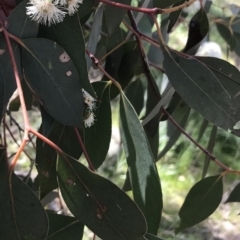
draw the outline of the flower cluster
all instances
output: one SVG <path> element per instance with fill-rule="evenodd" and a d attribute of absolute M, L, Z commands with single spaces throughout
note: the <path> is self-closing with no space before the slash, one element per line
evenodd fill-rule
<path fill-rule="evenodd" d="M 82 4 L 83 0 L 30 0 L 28 4 L 31 5 L 26 7 L 26 14 L 33 20 L 45 25 L 49 25 L 58 23 L 63 21 L 64 18 L 67 13 L 71 16 L 76 12 L 80 4 Z"/>
<path fill-rule="evenodd" d="M 88 92 L 83 89 L 82 90 L 83 96 L 86 107 L 84 119 L 84 123 L 85 127 L 91 127 L 94 123 L 95 119 L 94 118 L 95 116 L 93 112 L 96 108 L 96 99 L 93 98 Z"/>

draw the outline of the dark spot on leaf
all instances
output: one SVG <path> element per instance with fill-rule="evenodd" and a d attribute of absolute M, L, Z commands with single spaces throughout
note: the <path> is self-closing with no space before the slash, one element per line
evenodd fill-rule
<path fill-rule="evenodd" d="M 66 183 L 68 186 L 71 185 L 76 185 L 76 183 L 74 183 L 74 182 L 71 178 L 67 178 Z"/>
<path fill-rule="evenodd" d="M 59 60 L 62 62 L 68 62 L 70 59 L 69 55 L 65 52 L 59 56 Z"/>

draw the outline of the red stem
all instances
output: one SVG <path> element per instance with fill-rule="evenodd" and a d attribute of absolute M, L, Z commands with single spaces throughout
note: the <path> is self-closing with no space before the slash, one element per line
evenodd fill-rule
<path fill-rule="evenodd" d="M 85 147 L 81 137 L 79 133 L 77 128 L 75 126 L 74 130 L 79 142 L 84 154 L 89 166 L 89 169 L 95 172 L 96 171 L 92 163 Z"/>

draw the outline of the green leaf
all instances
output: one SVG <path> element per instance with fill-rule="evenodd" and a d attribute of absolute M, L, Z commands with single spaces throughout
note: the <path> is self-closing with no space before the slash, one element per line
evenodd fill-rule
<path fill-rule="evenodd" d="M 167 32 L 169 33 L 171 32 L 173 28 L 176 24 L 182 12 L 182 9 L 180 9 L 177 11 L 171 12 L 168 17 L 169 23 Z M 184 3 L 186 1 L 184 0 L 180 1 L 179 1 L 172 6 L 175 7 L 180 5 Z"/>
<path fill-rule="evenodd" d="M 142 236 L 146 233 L 146 222 L 141 212 L 133 201 L 115 185 L 106 179 L 92 172 L 79 162 L 69 157 L 59 155 L 58 160 L 57 169 L 58 181 L 62 195 L 69 209 L 75 217 L 89 228 L 102 239 L 108 239 L 121 240 L 126 239 L 137 240 L 146 239 Z"/>
<path fill-rule="evenodd" d="M 163 156 L 167 155 L 166 154 L 173 146 L 177 141 L 179 138 L 181 134 L 181 132 L 169 119 L 168 124 L 168 135 L 169 139 L 166 144 L 165 146 L 158 155 L 157 159 L 160 160 Z M 190 114 L 191 108 L 187 106 L 184 102 L 181 101 L 175 112 L 173 114 L 173 119 L 177 121 L 180 126 L 184 129 L 188 120 Z"/>
<path fill-rule="evenodd" d="M 124 45 L 122 49 L 123 53 L 120 64 L 118 68 L 117 75 L 115 78 L 120 84 L 123 90 L 126 87 L 132 79 L 134 75 L 140 75 L 143 71 L 142 65 L 141 65 L 139 56 L 139 52 L 137 48 L 136 47 L 136 43 L 134 42 L 129 42 Z M 112 86 L 111 91 L 111 99 L 119 94 L 119 90 L 114 86 Z"/>
<path fill-rule="evenodd" d="M 0 222 L 1 226 L 0 231 L 0 239 L 31 239 L 36 240 L 45 239 L 48 232 L 48 219 L 45 211 L 37 197 L 23 181 L 22 181 L 13 173 L 10 184 L 9 179 L 9 172 L 6 166 L 7 160 L 5 151 L 1 150 L 0 153 L 0 167 L 1 171 L 0 180 L 0 216 L 1 214 Z"/>
<path fill-rule="evenodd" d="M 218 58 L 210 57 L 197 57 L 197 59 L 203 63 L 209 68 L 219 81 L 226 90 L 231 97 L 231 105 L 235 108 L 239 108 L 240 106 L 240 74 L 239 70 L 228 62 Z"/>
<path fill-rule="evenodd" d="M 1 70 L 0 77 L 0 121 L 5 113 L 6 107 L 11 97 L 16 89 L 16 83 L 12 65 L 9 53 L 8 52 L 8 48 L 5 40 L 3 36 L 1 36 L 0 39 L 0 47 L 1 51 L 0 58 L 0 66 Z M 11 41 L 11 44 L 14 54 L 15 59 L 17 66 L 20 79 L 22 77 L 21 66 L 21 55 L 19 46 L 14 42 Z"/>
<path fill-rule="evenodd" d="M 73 63 L 65 51 L 58 45 L 56 43 L 46 39 L 29 39 L 27 40 L 23 40 L 24 47 L 23 48 L 23 66 L 26 80 L 34 94 L 35 94 L 40 103 L 50 115 L 63 124 L 73 126 L 81 127 L 82 125 L 83 102 L 82 89 L 79 80 L 79 75 Z"/>
<path fill-rule="evenodd" d="M 51 191 L 57 188 L 56 169 L 56 165 L 57 155 L 55 150 L 47 144 L 38 138 L 36 146 L 36 166 L 39 174 L 40 194 L 41 199 L 47 195 Z M 79 143 L 73 128 L 68 126 L 63 125 L 55 121 L 54 124 L 48 127 L 51 128 L 49 136 L 46 137 L 53 142 L 58 146 L 66 153 L 74 157 L 75 158 L 79 158 L 82 153 Z M 46 124 L 47 126 L 46 118 L 43 118 L 42 126 Z M 40 134 L 42 131 L 42 127 L 40 128 Z"/>
<path fill-rule="evenodd" d="M 105 9 L 104 14 L 105 16 L 108 33 L 110 35 L 112 35 L 117 28 L 118 28 L 124 17 L 127 11 L 127 10 L 115 7 L 116 6 L 106 5 L 105 4 Z M 117 0 L 119 1 L 113 0 L 113 2 L 117 2 L 122 4 L 131 5 L 131 0 Z"/>
<path fill-rule="evenodd" d="M 225 203 L 234 202 L 240 202 L 240 183 L 238 183 L 231 192 L 228 198 Z"/>
<path fill-rule="evenodd" d="M 77 219 L 73 217 L 56 214 L 52 213 L 48 213 L 49 222 L 49 226 L 50 226 L 48 235 L 46 239 L 47 240 L 71 240 L 82 239 L 83 235 L 83 233 L 84 225 L 77 220 Z"/>
<path fill-rule="evenodd" d="M 140 78 L 138 78 L 138 79 L 131 83 L 129 85 L 126 89 L 125 93 L 128 99 L 134 108 L 138 116 L 142 110 L 144 106 L 144 87 L 142 82 Z"/>
<path fill-rule="evenodd" d="M 221 174 L 216 176 L 213 176 L 203 179 L 197 183 L 192 187 L 187 195 L 183 204 L 179 212 L 179 216 L 181 220 L 180 225 L 175 231 L 177 233 L 196 224 L 197 224 L 204 220 L 208 217 L 216 210 L 220 203 L 222 198 L 223 192 L 223 187 L 222 178 Z"/>
<path fill-rule="evenodd" d="M 96 111 L 94 112 L 96 120 L 94 124 L 89 128 L 85 128 L 85 146 L 92 163 L 95 169 L 96 169 L 102 164 L 106 157 L 109 148 L 111 137 L 111 130 L 112 126 L 111 117 L 110 92 L 111 83 L 109 82 L 96 82 L 98 83 L 93 83 L 93 87 L 96 93 L 97 97 Z"/>
<path fill-rule="evenodd" d="M 185 47 L 183 51 L 183 52 L 187 52 L 189 54 L 194 55 L 197 51 L 202 41 L 206 36 L 208 34 L 209 28 L 209 24 L 207 16 L 204 10 L 202 9 L 200 9 L 192 18 L 189 24 L 189 28 L 188 39 Z"/>
<path fill-rule="evenodd" d="M 27 0 L 25 0 L 16 7 L 11 13 L 7 19 L 9 24 L 7 31 L 17 37 L 23 39 L 37 37 L 38 33 L 38 23 L 35 21 L 33 21 L 27 16 L 26 11 L 26 7 L 29 1 Z"/>
<path fill-rule="evenodd" d="M 207 128 L 209 122 L 204 118 L 203 118 L 201 126 L 199 130 L 198 135 L 197 142 L 201 142 L 199 141 L 203 138 L 202 137 L 204 134 Z"/>
<path fill-rule="evenodd" d="M 89 0 L 87 1 L 83 1 L 83 2 L 78 9 L 78 12 L 77 13 L 79 18 L 82 18 L 89 14 L 94 8 L 94 6 L 96 2 L 96 0 Z M 72 17 L 71 15 L 70 17 Z"/>
<path fill-rule="evenodd" d="M 217 128 L 214 124 L 212 127 L 212 128 L 208 143 L 207 151 L 210 153 L 214 152 L 213 151 L 214 146 L 215 144 L 217 133 Z M 210 161 L 212 160 L 210 158 L 207 154 L 205 157 L 203 169 L 202 174 L 202 178 L 204 178 L 206 176 Z"/>
<path fill-rule="evenodd" d="M 82 28 L 79 19 L 80 17 L 77 13 L 72 16 L 66 15 L 63 22 L 57 24 L 50 27 L 45 26 L 41 25 L 40 30 L 40 36 L 51 40 L 57 43 L 67 52 L 76 68 L 79 76 L 78 80 L 82 86 L 90 95 L 95 96 L 95 94 L 90 83 L 88 76 L 86 61 L 85 56 L 85 43 L 83 37 Z M 83 5 L 87 1 L 83 1 Z M 82 4 L 79 8 L 80 9 L 82 8 Z"/>
<path fill-rule="evenodd" d="M 233 19 L 230 17 L 226 17 L 228 18 L 217 19 L 216 23 L 217 29 L 222 38 L 226 41 L 229 46 L 231 51 L 235 50 L 240 41 L 240 35 L 238 31 L 236 33 L 232 28 L 231 23 L 234 23 Z M 237 30 L 236 28 L 235 30 Z"/>
<path fill-rule="evenodd" d="M 103 10 L 104 6 L 102 4 L 102 6 L 98 8 L 94 16 L 93 22 L 91 28 L 90 35 L 89 33 L 89 38 L 87 44 L 87 49 L 91 54 L 95 55 L 95 53 L 99 39 L 99 36 L 101 32 L 101 26 L 102 22 Z M 89 71 L 92 61 L 90 57 L 87 57 L 87 70 Z"/>
<path fill-rule="evenodd" d="M 133 191 L 134 199 L 140 208 L 143 212 L 146 218 L 148 225 L 148 232 L 157 234 L 156 233 L 158 229 L 160 221 L 162 208 L 162 198 L 161 187 L 159 178 L 157 170 L 155 165 L 154 158 L 149 145 L 147 138 L 139 120 L 132 106 L 126 97 L 123 93 L 121 93 L 120 106 L 120 113 L 121 125 L 122 139 L 125 153 L 129 169 L 130 179 Z"/>
<path fill-rule="evenodd" d="M 179 94 L 187 104 L 198 112 L 209 121 L 222 128 L 226 130 L 234 128 L 233 127 L 240 117 L 236 113 L 238 109 L 232 109 L 230 104 L 232 96 L 229 96 L 229 94 L 216 77 L 206 66 L 199 61 L 194 58 L 178 52 L 172 50 L 168 48 L 164 48 L 164 65 L 166 73 L 172 85 Z"/>

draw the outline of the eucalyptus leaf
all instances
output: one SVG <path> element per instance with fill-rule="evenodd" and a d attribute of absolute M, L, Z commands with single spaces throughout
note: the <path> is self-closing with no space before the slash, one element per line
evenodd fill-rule
<path fill-rule="evenodd" d="M 63 124 L 73 126 L 81 127 L 82 125 L 83 103 L 82 88 L 79 81 L 79 75 L 73 63 L 67 53 L 58 45 L 56 43 L 46 39 L 30 39 L 26 40 L 23 40 L 23 67 L 26 80 L 29 86 L 41 104 L 50 115 Z"/>
<path fill-rule="evenodd" d="M 166 73 L 172 85 L 187 104 L 198 112 L 209 121 L 226 130 L 234 128 L 233 127 L 239 119 L 239 109 L 231 105 L 232 96 L 230 96 L 227 90 L 223 87 L 221 83 L 212 72 L 212 71 L 199 61 L 193 57 L 187 56 L 184 54 L 177 52 L 166 47 L 164 51 L 164 65 Z"/>
<path fill-rule="evenodd" d="M 127 97 L 133 106 L 138 116 L 142 110 L 144 106 L 144 87 L 142 82 L 140 78 L 139 78 L 133 82 L 129 84 L 125 91 L 125 93 Z"/>
<path fill-rule="evenodd" d="M 32 21 L 26 13 L 26 5 L 27 7 L 29 1 L 27 0 L 25 0 L 16 7 L 11 13 L 7 19 L 8 21 L 9 26 L 7 29 L 9 33 L 13 34 L 13 35 L 22 39 L 37 37 L 38 33 L 38 24 L 36 21 Z"/>
<path fill-rule="evenodd" d="M 109 148 L 111 137 L 111 130 L 112 126 L 111 115 L 110 94 L 110 90 L 111 82 L 96 82 L 98 83 L 93 83 L 93 87 L 95 91 L 97 96 L 97 100 L 96 109 L 94 112 L 96 120 L 94 124 L 89 128 L 85 128 L 85 136 L 84 138 L 85 142 L 85 146 L 92 163 L 96 170 L 104 161 L 106 157 Z"/>
<path fill-rule="evenodd" d="M 146 136 L 137 115 L 129 101 L 123 93 L 121 93 L 120 106 L 120 114 L 121 126 L 122 138 L 125 154 L 126 155 L 130 178 L 131 186 L 132 186 L 134 199 L 140 208 L 143 212 L 146 218 L 148 225 L 148 231 L 151 233 L 156 234 L 159 226 L 161 216 L 162 206 L 162 195 L 160 182 L 153 155 Z"/>
<path fill-rule="evenodd" d="M 99 39 L 99 35 L 101 31 L 101 29 L 102 19 L 104 6 L 101 6 L 96 12 L 94 18 L 91 28 L 90 35 L 89 33 L 89 38 L 87 44 L 87 49 L 91 54 L 95 55 L 95 53 Z M 87 56 L 87 70 L 89 71 L 92 61 L 89 56 L 88 58 Z"/>
<path fill-rule="evenodd" d="M 231 192 L 225 203 L 234 202 L 240 202 L 240 183 L 238 183 Z"/>
<path fill-rule="evenodd" d="M 58 182 L 62 195 L 69 209 L 76 218 L 90 229 L 101 238 L 106 240 L 110 239 L 119 240 L 127 239 L 136 240 L 141 240 L 145 239 L 143 235 L 146 233 L 146 222 L 141 212 L 135 203 L 126 194 L 110 181 L 92 172 L 79 162 L 67 156 L 58 155 L 58 159 L 57 168 Z"/>
<path fill-rule="evenodd" d="M 41 199 L 47 195 L 51 191 L 57 188 L 56 168 L 56 164 L 57 156 L 56 151 L 51 147 L 38 138 L 36 146 L 36 166 L 39 174 L 40 192 L 40 197 Z M 50 123 L 50 131 L 47 136 L 50 141 L 54 142 L 58 146 L 66 153 L 76 158 L 79 158 L 82 152 L 81 148 L 74 130 L 72 127 L 66 126 L 61 124 L 56 121 L 54 123 L 48 122 L 48 118 L 43 118 L 42 126 L 46 125 Z M 43 131 L 41 126 L 40 133 Z"/>
<path fill-rule="evenodd" d="M 177 233 L 198 223 L 204 220 L 212 214 L 216 210 L 220 203 L 222 198 L 223 193 L 223 189 L 222 176 L 218 175 L 209 177 L 203 179 L 197 183 L 192 187 L 187 195 L 181 208 L 179 212 L 179 216 L 181 220 L 180 225 L 175 231 Z"/>
<path fill-rule="evenodd" d="M 0 239 L 23 239 L 44 240 L 48 232 L 48 219 L 43 207 L 37 197 L 25 183 L 21 180 L 13 173 L 11 177 L 11 181 L 9 181 L 9 172 L 5 164 L 7 161 L 6 156 L 6 152 L 1 149 L 0 152 L 0 166 L 1 170 L 0 181 L 0 216 L 1 214 L 0 222 L 1 226 L 0 231 Z"/>
<path fill-rule="evenodd" d="M 105 8 L 104 15 L 105 15 L 107 27 L 109 35 L 113 34 L 116 29 L 118 28 L 124 17 L 127 11 L 127 10 L 115 7 L 116 6 L 106 5 Z M 126 5 L 130 5 L 131 4 L 131 0 L 117 0 L 119 1 L 113 0 L 113 2 L 116 2 L 121 3 Z"/>
<path fill-rule="evenodd" d="M 79 76 L 78 80 L 83 88 L 90 94 L 94 96 L 95 94 L 90 83 L 88 76 L 86 61 L 85 54 L 85 44 L 83 36 L 82 29 L 80 22 L 80 16 L 78 12 L 72 16 L 65 16 L 64 21 L 55 25 L 49 27 L 45 26 L 41 26 L 39 36 L 45 38 L 52 40 L 59 44 L 67 53 L 70 57 L 77 71 Z M 82 10 L 82 5 L 78 8 Z M 87 1 L 83 1 L 83 5 Z M 89 0 L 90 3 L 93 0 Z"/>
<path fill-rule="evenodd" d="M 176 24 L 178 20 L 181 15 L 182 11 L 182 9 L 177 10 L 179 11 L 175 11 L 170 13 L 168 18 L 169 22 L 168 28 L 167 32 L 169 33 L 171 32 L 173 28 Z M 186 1 L 184 0 L 176 2 L 173 6 L 174 7 L 178 6 L 184 3 Z"/>
<path fill-rule="evenodd" d="M 183 51 L 189 54 L 194 55 L 197 51 L 202 41 L 206 36 L 208 34 L 209 28 L 209 24 L 207 16 L 204 10 L 205 9 L 200 8 L 200 9 L 192 18 L 189 24 L 189 28 L 188 39 L 185 47 Z"/>
<path fill-rule="evenodd" d="M 68 216 L 60 215 L 61 214 L 48 213 L 49 225 L 49 232 L 47 237 L 46 240 L 71 240 L 82 239 L 83 235 L 83 233 L 84 225 L 77 220 L 76 218 Z"/>
<path fill-rule="evenodd" d="M 208 143 L 207 150 L 210 153 L 214 152 L 213 151 L 213 149 L 215 145 L 217 133 L 217 128 L 214 124 L 212 127 L 212 128 Z M 209 156 L 207 154 L 205 157 L 203 169 L 202 174 L 202 178 L 204 178 L 206 176 L 209 165 L 211 160 Z"/>

